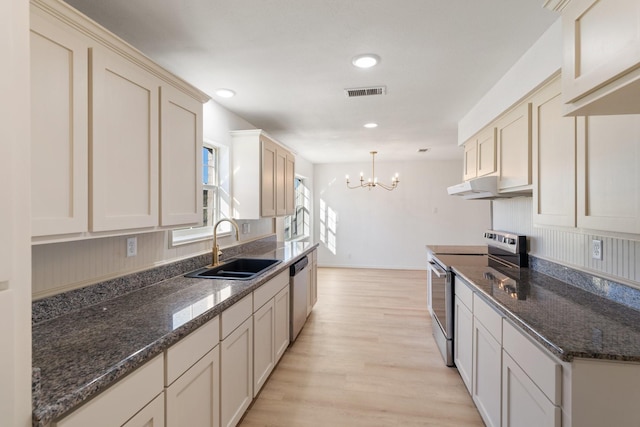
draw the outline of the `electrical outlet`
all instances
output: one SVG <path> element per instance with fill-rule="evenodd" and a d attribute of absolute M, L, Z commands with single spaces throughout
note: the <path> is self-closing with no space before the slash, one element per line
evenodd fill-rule
<path fill-rule="evenodd" d="M 248 223 L 242 223 L 241 227 L 242 231 L 242 234 L 248 234 L 250 231 L 250 224 Z"/>
<path fill-rule="evenodd" d="M 602 240 L 599 240 L 595 239 L 593 240 L 592 241 L 592 258 L 598 260 L 602 260 L 603 258 L 603 251 Z"/>
<path fill-rule="evenodd" d="M 131 238 L 127 238 L 126 255 L 128 257 L 132 257 L 137 255 L 137 237 L 129 237 Z"/>

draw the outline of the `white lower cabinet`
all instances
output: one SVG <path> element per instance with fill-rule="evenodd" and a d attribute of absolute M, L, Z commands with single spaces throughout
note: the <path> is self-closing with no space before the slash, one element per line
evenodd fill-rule
<path fill-rule="evenodd" d="M 258 308 L 253 314 L 254 336 L 253 381 L 253 397 L 257 396 L 289 344 L 289 274 L 287 269 L 264 284 L 253 293 L 253 306 Z"/>
<path fill-rule="evenodd" d="M 503 350 L 503 368 L 502 377 L 503 385 L 502 408 L 503 426 L 524 427 L 538 427 L 549 426 L 557 427 L 561 426 L 561 409 L 553 404 L 549 400 L 539 388 L 510 356 L 507 352 Z"/>
<path fill-rule="evenodd" d="M 221 374 L 220 403 L 221 426 L 235 426 L 240 420 L 253 399 L 253 338 L 252 295 L 249 295 L 222 313 L 221 329 L 223 338 L 220 344 L 220 354 Z"/>
<path fill-rule="evenodd" d="M 501 426 L 501 381 L 502 317 L 475 293 L 473 299 L 473 376 L 472 397 L 483 419 L 487 426 Z"/>
<path fill-rule="evenodd" d="M 460 280 L 456 280 L 455 287 L 454 326 L 454 362 L 463 381 L 470 394 L 472 392 L 473 346 L 473 315 L 472 311 L 473 303 L 473 294 L 469 287 Z"/>
<path fill-rule="evenodd" d="M 160 405 L 157 401 L 151 407 L 147 406 L 158 397 L 162 397 L 163 381 L 164 359 L 162 353 L 87 403 L 63 418 L 52 423 L 52 427 L 109 427 L 126 425 L 131 426 L 142 426 L 146 424 L 137 421 L 151 420 L 158 425 L 163 425 L 160 421 L 164 411 L 164 401 L 160 399 L 163 412 L 159 411 Z"/>
<path fill-rule="evenodd" d="M 165 427 L 165 395 L 160 394 L 133 417 L 122 426 L 124 427 Z"/>
<path fill-rule="evenodd" d="M 166 353 L 165 379 L 166 413 L 166 427 L 196 426 L 209 427 L 218 427 L 220 420 L 220 377 L 219 316 L 211 320 L 168 349 Z"/>

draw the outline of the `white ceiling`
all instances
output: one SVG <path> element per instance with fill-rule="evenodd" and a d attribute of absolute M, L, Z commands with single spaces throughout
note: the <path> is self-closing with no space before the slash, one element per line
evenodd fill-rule
<path fill-rule="evenodd" d="M 370 160 L 370 150 L 378 150 L 377 161 L 461 158 L 457 143 L 457 123 L 559 16 L 542 7 L 542 0 L 154 0 L 67 0 L 75 7 L 127 41 L 166 68 L 214 97 L 216 101 L 274 137 L 313 163 Z M 387 95 L 346 98 L 344 88 L 387 85 Z M 361 70 L 351 65 L 352 56 L 363 53 L 377 53 L 383 60 L 373 69 Z M 215 98 L 214 90 L 221 87 L 233 89 L 238 95 L 230 99 Z M 367 121 L 379 123 L 376 129 L 362 128 Z M 416 153 L 419 148 L 432 148 L 428 154 Z"/>

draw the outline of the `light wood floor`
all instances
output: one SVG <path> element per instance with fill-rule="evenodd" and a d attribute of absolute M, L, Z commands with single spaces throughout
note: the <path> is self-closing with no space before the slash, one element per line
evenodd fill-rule
<path fill-rule="evenodd" d="M 284 355 L 259 396 L 241 422 L 240 427 L 269 426 L 367 426 L 483 426 L 482 421 L 456 369 L 445 366 L 431 334 L 431 320 L 426 308 L 426 271 L 410 271 L 320 268 L 318 272 L 318 302 L 297 340 Z"/>

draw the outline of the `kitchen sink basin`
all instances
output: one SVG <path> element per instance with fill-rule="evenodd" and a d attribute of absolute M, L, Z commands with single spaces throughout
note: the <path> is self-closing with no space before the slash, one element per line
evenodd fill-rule
<path fill-rule="evenodd" d="M 194 271 L 185 275 L 185 277 L 218 279 L 248 280 L 257 276 L 281 262 L 280 260 L 274 259 L 244 258 L 239 258 L 214 267 L 205 267 Z"/>

